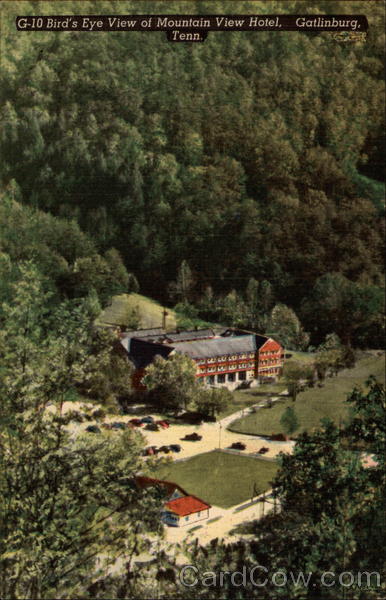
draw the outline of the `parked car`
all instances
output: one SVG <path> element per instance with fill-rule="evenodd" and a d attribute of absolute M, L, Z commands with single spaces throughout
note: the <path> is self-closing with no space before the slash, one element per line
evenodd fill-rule
<path fill-rule="evenodd" d="M 97 433 L 101 433 L 101 431 L 99 427 L 95 425 L 90 425 L 86 427 L 86 431 L 88 432 Z"/>
<path fill-rule="evenodd" d="M 140 419 L 141 423 L 146 424 L 154 423 L 154 418 L 150 416 L 147 416 Z"/>
<path fill-rule="evenodd" d="M 202 436 L 194 432 L 195 433 L 185 435 L 185 437 L 184 439 L 188 441 L 200 441 L 202 438 Z"/>
<path fill-rule="evenodd" d="M 259 449 L 258 453 L 260 454 L 264 454 L 269 451 L 269 448 L 265 447 L 263 447 Z"/>
<path fill-rule="evenodd" d="M 159 426 L 155 423 L 148 423 L 145 428 L 146 430 L 153 431 L 159 431 Z"/>
<path fill-rule="evenodd" d="M 163 446 L 162 446 L 158 448 L 158 452 L 162 452 L 166 453 L 166 454 L 170 452 L 170 447 L 165 445 Z"/>
<path fill-rule="evenodd" d="M 143 423 L 142 423 L 141 419 L 130 419 L 129 423 L 130 423 L 136 427 L 142 427 Z"/>
<path fill-rule="evenodd" d="M 157 451 L 158 451 L 156 446 L 151 446 L 147 447 L 143 450 L 142 455 L 147 456 L 153 455 L 157 453 Z"/>
<path fill-rule="evenodd" d="M 126 423 L 122 422 L 114 422 L 111 424 L 111 428 L 113 429 L 117 429 L 122 430 L 126 429 Z"/>
<path fill-rule="evenodd" d="M 239 442 L 235 442 L 229 447 L 232 449 L 240 450 L 244 450 L 246 449 L 246 445 L 243 443 Z"/>
<path fill-rule="evenodd" d="M 156 421 L 156 424 L 165 429 L 165 428 L 169 428 L 170 425 L 168 421 L 164 420 L 158 420 L 160 421 Z"/>
<path fill-rule="evenodd" d="M 169 446 L 171 451 L 177 453 L 181 451 L 181 446 L 178 444 L 170 444 L 170 446 Z"/>

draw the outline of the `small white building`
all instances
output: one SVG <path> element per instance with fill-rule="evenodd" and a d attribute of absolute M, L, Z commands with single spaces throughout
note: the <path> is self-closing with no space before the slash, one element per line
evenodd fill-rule
<path fill-rule="evenodd" d="M 211 507 L 208 503 L 193 495 L 191 495 L 176 483 L 143 476 L 137 476 L 135 480 L 137 486 L 142 489 L 150 486 L 154 486 L 162 490 L 162 493 L 166 496 L 164 506 L 161 515 L 162 521 L 169 526 L 177 527 L 191 524 L 208 518 Z"/>
<path fill-rule="evenodd" d="M 208 518 L 211 506 L 195 496 L 191 495 L 173 499 L 165 503 L 165 509 L 162 514 L 162 519 L 165 524 L 172 526 L 180 526 L 189 525 Z"/>

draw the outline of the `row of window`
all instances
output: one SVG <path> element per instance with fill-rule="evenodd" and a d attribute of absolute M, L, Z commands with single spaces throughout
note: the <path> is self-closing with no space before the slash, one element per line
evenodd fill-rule
<path fill-rule="evenodd" d="M 235 361 L 248 358 L 252 358 L 256 357 L 254 352 L 249 352 L 251 353 L 244 353 L 240 354 L 228 355 L 214 357 L 210 357 L 206 359 L 201 359 L 196 362 L 200 365 L 207 363 L 205 362 L 211 363 L 216 362 L 220 362 Z"/>
<path fill-rule="evenodd" d="M 275 359 L 270 359 L 272 360 L 265 360 L 259 361 L 259 364 L 279 364 L 279 359 L 273 360 Z"/>
<path fill-rule="evenodd" d="M 218 372 L 232 370 L 238 371 L 240 369 L 248 369 L 246 368 L 254 369 L 255 365 L 253 361 L 249 363 L 245 363 L 229 365 L 209 366 L 205 369 L 201 369 L 201 373 L 206 372 L 210 373 L 211 372 Z"/>

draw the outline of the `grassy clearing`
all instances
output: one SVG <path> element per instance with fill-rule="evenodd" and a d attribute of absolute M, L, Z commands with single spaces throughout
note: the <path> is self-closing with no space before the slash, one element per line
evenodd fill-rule
<path fill-rule="evenodd" d="M 162 327 L 163 319 L 163 314 L 164 307 L 155 301 L 140 294 L 132 293 L 130 294 L 123 294 L 112 297 L 111 305 L 102 312 L 98 319 L 98 323 L 103 324 L 110 324 L 119 325 L 125 323 L 128 315 L 133 309 L 137 310 L 139 315 L 141 328 L 145 328 Z M 167 308 L 166 327 L 169 331 L 176 328 L 176 315 L 172 309 Z"/>
<path fill-rule="evenodd" d="M 236 391 L 232 393 L 233 399 L 231 403 L 225 408 L 220 412 L 216 418 L 219 420 L 233 413 L 238 411 L 249 407 L 255 404 L 258 400 L 257 398 L 247 393 Z"/>
<path fill-rule="evenodd" d="M 258 403 L 265 398 L 272 396 L 278 395 L 286 389 L 284 384 L 278 384 L 263 384 L 257 388 L 242 390 L 237 390 L 232 393 L 233 399 L 229 406 L 222 410 L 217 417 L 217 420 L 221 419 L 240 410 L 248 408 Z"/>
<path fill-rule="evenodd" d="M 314 362 L 315 358 L 315 354 L 314 353 L 295 351 L 288 350 L 285 354 L 291 355 L 290 361 L 291 359 L 300 363 L 310 364 Z"/>
<path fill-rule="evenodd" d="M 224 418 L 231 414 L 259 403 L 263 399 L 272 396 L 278 395 L 286 389 L 285 385 L 281 383 L 274 384 L 263 384 L 255 388 L 242 390 L 235 390 L 232 394 L 233 400 L 226 408 L 221 411 L 217 417 L 217 420 Z"/>
<path fill-rule="evenodd" d="M 338 376 L 326 380 L 324 387 L 320 388 L 310 388 L 299 394 L 295 403 L 288 399 L 275 405 L 270 409 L 262 409 L 254 414 L 238 419 L 228 428 L 239 433 L 268 435 L 284 432 L 280 423 L 280 419 L 285 407 L 289 405 L 293 406 L 300 424 L 298 432 L 306 430 L 310 431 L 320 425 L 320 419 L 327 417 L 338 423 L 347 419 L 349 414 L 349 405 L 344 402 L 348 395 L 356 385 L 363 385 L 371 373 L 384 382 L 385 376 L 385 356 L 367 356 L 359 360 L 355 368 L 342 370 Z"/>
<path fill-rule="evenodd" d="M 224 508 L 228 508 L 251 498 L 254 482 L 260 493 L 270 488 L 277 469 L 276 463 L 215 451 L 193 457 L 186 461 L 164 465 L 157 469 L 153 476 L 177 483 L 187 491 L 214 505 Z"/>

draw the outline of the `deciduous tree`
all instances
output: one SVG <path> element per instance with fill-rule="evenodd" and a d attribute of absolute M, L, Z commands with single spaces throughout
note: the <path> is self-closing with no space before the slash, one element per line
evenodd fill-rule
<path fill-rule="evenodd" d="M 162 406 L 173 409 L 177 411 L 182 408 L 186 409 L 193 401 L 200 388 L 195 376 L 196 372 L 196 364 L 187 356 L 176 352 L 167 359 L 157 356 L 152 364 L 147 367 L 145 376 L 143 378 L 143 383 L 152 394 L 152 397 Z"/>

